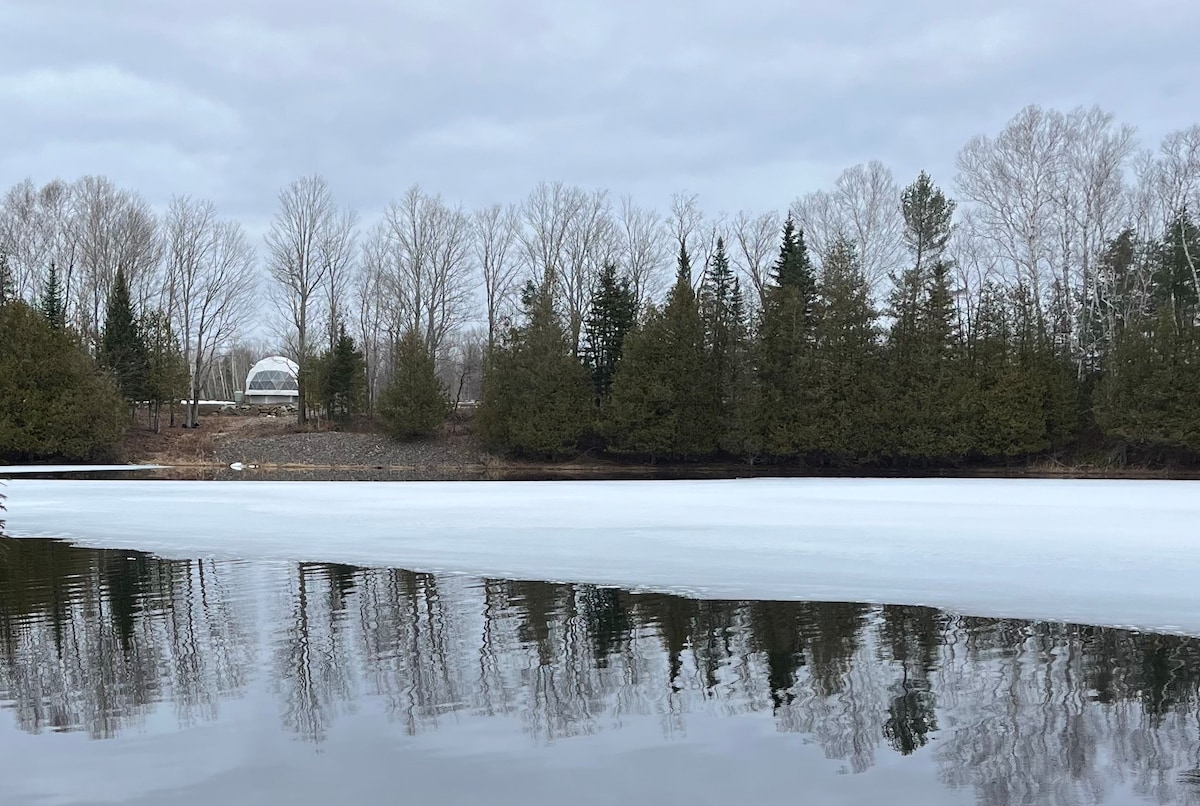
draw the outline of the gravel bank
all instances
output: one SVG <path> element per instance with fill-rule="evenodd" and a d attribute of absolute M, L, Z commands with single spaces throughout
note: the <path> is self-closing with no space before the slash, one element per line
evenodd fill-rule
<path fill-rule="evenodd" d="M 319 432 L 263 436 L 244 435 L 235 433 L 225 434 L 216 440 L 216 460 L 227 465 L 234 462 L 267 466 L 311 466 L 329 468 L 398 468 L 477 469 L 485 463 L 487 455 L 467 438 L 398 442 L 385 435 L 359 433 Z"/>

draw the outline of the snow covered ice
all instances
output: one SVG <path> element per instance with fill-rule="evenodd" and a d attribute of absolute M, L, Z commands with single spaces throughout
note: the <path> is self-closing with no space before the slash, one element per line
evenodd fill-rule
<path fill-rule="evenodd" d="M 928 605 L 967 615 L 1053 620 L 1200 635 L 1200 559 L 1195 526 L 1200 520 L 1200 483 L 1188 481 L 865 479 L 760 479 L 707 481 L 343 482 L 42 481 L 18 478 L 7 483 L 9 534 L 61 537 L 86 546 L 144 549 L 168 558 L 208 556 L 336 562 L 499 577 L 608 584 L 712 598 L 813 600 Z"/>

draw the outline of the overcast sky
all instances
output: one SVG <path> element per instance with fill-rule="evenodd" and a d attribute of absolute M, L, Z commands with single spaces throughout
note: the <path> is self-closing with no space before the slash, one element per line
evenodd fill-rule
<path fill-rule="evenodd" d="M 413 182 L 465 205 L 520 199 L 540 179 L 559 179 L 664 207 L 673 191 L 695 191 L 709 210 L 784 208 L 797 194 L 828 185 L 845 166 L 878 157 L 905 182 L 923 167 L 950 188 L 955 151 L 975 132 L 994 133 L 1027 103 L 1058 107 L 1099 104 L 1137 128 L 1152 145 L 1165 133 L 1200 121 L 1200 3 L 1195 0 L 860 0 L 726 0 L 202 0 L 0 0 L 0 185 L 101 173 L 141 192 L 157 208 L 178 192 L 207 197 L 258 232 L 270 216 L 279 187 L 304 173 L 322 172 L 340 199 L 370 217 Z"/>

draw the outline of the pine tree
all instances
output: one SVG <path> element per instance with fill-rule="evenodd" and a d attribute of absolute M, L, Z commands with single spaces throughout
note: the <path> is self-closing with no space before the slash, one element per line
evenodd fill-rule
<path fill-rule="evenodd" d="M 681 246 L 676 280 L 661 311 L 652 311 L 643 326 L 633 331 L 626 341 L 624 358 L 614 378 L 608 414 L 610 448 L 617 452 L 657 458 L 692 459 L 709 456 L 716 450 L 719 409 L 698 301 L 692 286 L 690 259 L 685 247 Z"/>
<path fill-rule="evenodd" d="M 53 329 L 62 330 L 66 325 L 66 317 L 56 262 L 50 261 L 48 272 L 39 307 L 43 315 Z"/>
<path fill-rule="evenodd" d="M 432 435 L 449 416 L 451 406 L 441 382 L 437 376 L 434 357 L 417 331 L 409 329 L 397 345 L 390 382 L 383 391 L 379 403 L 380 415 L 389 433 L 397 439 L 405 440 Z"/>
<path fill-rule="evenodd" d="M 128 283 L 123 269 L 118 268 L 109 297 L 101 343 L 100 355 L 102 364 L 113 374 L 122 395 L 132 405 L 134 412 L 139 402 L 146 399 L 148 375 L 148 359 L 145 341 L 132 307 Z"/>
<path fill-rule="evenodd" d="M 606 400 L 611 388 L 613 375 L 620 360 L 625 337 L 635 324 L 637 311 L 637 301 L 635 292 L 628 277 L 618 277 L 615 264 L 608 263 L 603 267 L 594 292 L 589 313 L 584 325 L 584 363 L 589 368 L 598 404 Z"/>
<path fill-rule="evenodd" d="M 956 205 L 933 182 L 928 174 L 922 171 L 916 180 L 901 192 L 901 210 L 905 225 L 903 235 L 905 244 L 913 258 L 913 265 L 920 276 L 932 264 L 941 260 L 950 240 L 953 228 L 952 221 Z"/>
<path fill-rule="evenodd" d="M 887 346 L 889 417 L 886 432 L 889 436 L 886 452 L 895 460 L 924 464 L 961 461 L 970 450 L 968 400 L 969 375 L 962 359 L 963 347 L 951 283 L 951 264 L 943 255 L 952 233 L 953 204 L 924 172 L 902 192 L 901 209 L 905 223 L 904 239 L 912 258 L 912 266 L 893 279 L 893 289 L 888 298 L 888 313 L 892 321 Z"/>
<path fill-rule="evenodd" d="M 0 306 L 6 305 L 10 302 L 14 301 L 17 297 L 15 281 L 6 251 L 0 247 Z"/>
<path fill-rule="evenodd" d="M 523 295 L 527 320 L 524 325 L 513 329 L 489 355 L 485 366 L 482 398 L 476 418 L 477 433 L 490 448 L 515 454 L 542 457 L 559 457 L 577 452 L 593 421 L 593 390 L 588 370 L 576 358 L 568 335 L 555 313 L 550 288 L 526 285 Z"/>

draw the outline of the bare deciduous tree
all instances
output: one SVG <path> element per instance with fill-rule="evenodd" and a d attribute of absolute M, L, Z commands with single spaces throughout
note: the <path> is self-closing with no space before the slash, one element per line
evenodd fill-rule
<path fill-rule="evenodd" d="M 461 209 L 448 207 L 439 196 L 427 194 L 414 184 L 400 200 L 389 205 L 385 218 L 389 240 L 390 279 L 403 319 L 403 329 L 413 329 L 422 336 L 431 352 L 436 356 L 445 337 L 469 314 L 472 295 L 475 285 L 471 270 L 472 224 L 470 217 Z"/>
<path fill-rule="evenodd" d="M 389 309 L 396 319 L 396 304 L 388 308 L 384 303 L 389 283 L 390 247 L 388 232 L 385 222 L 379 222 L 373 227 L 361 247 L 361 258 L 354 285 L 354 298 L 358 308 L 358 341 L 364 358 L 367 392 L 367 411 L 373 413 L 380 380 L 380 369 L 384 335 L 395 322 L 387 321 Z"/>
<path fill-rule="evenodd" d="M 156 220 L 148 204 L 139 195 L 117 188 L 107 177 L 85 176 L 76 183 L 72 195 L 71 224 L 77 260 L 68 301 L 73 318 L 84 337 L 94 345 L 98 343 L 109 293 L 118 268 L 123 268 L 130 285 L 131 295 L 137 309 L 144 310 L 149 300 L 161 286 L 156 275 L 162 253 Z"/>
<path fill-rule="evenodd" d="M 595 278 L 604 262 L 617 258 L 619 246 L 616 229 L 606 191 L 588 192 L 556 182 L 539 184 L 522 203 L 520 215 L 522 220 L 521 243 L 528 271 L 540 276 L 541 282 L 553 291 L 556 306 L 564 318 L 577 352 L 584 318 Z"/>
<path fill-rule="evenodd" d="M 279 207 L 266 238 L 268 271 L 273 280 L 276 301 L 292 327 L 293 349 L 300 371 L 298 419 L 302 424 L 307 421 L 305 376 L 312 347 L 309 331 L 314 312 L 313 307 L 329 280 L 335 258 L 341 255 L 351 236 L 346 232 L 354 226 L 353 214 L 339 210 L 325 180 L 317 174 L 295 180 L 279 193 Z"/>
<path fill-rule="evenodd" d="M 783 223 L 780 216 L 773 211 L 756 214 L 740 211 L 732 222 L 735 247 L 732 260 L 757 293 L 761 305 L 765 299 L 765 289 L 769 280 L 769 273 L 778 253 Z"/>
<path fill-rule="evenodd" d="M 606 190 L 583 194 L 577 215 L 570 220 L 564 264 L 556 286 L 567 316 L 567 325 L 575 352 L 579 351 L 583 326 L 594 287 L 601 270 L 606 263 L 615 262 L 619 248 L 616 228 Z"/>
<path fill-rule="evenodd" d="M 629 195 L 621 199 L 618 224 L 619 228 L 621 267 L 630 280 L 639 309 L 665 289 L 667 273 L 663 271 L 670 261 L 667 246 L 667 233 L 664 220 L 658 212 L 651 209 L 637 206 Z"/>
<path fill-rule="evenodd" d="M 520 265 L 515 254 L 520 225 L 517 206 L 494 204 L 475 211 L 473 219 L 475 257 L 482 275 L 487 321 L 487 343 L 489 350 L 493 347 L 501 324 L 509 314 L 518 291 Z"/>
<path fill-rule="evenodd" d="M 1053 276 L 1052 257 L 1057 191 L 1061 181 L 1062 149 L 1067 134 L 1063 115 L 1030 105 L 1013 118 L 997 138 L 980 135 L 971 139 L 958 154 L 957 190 L 962 197 L 975 205 L 980 233 L 997 245 L 1016 278 L 1028 284 L 1037 299 L 1044 299 L 1049 280 Z"/>
<path fill-rule="evenodd" d="M 218 351 L 227 349 L 253 312 L 257 285 L 256 254 L 239 223 L 218 218 L 213 203 L 177 196 L 171 203 L 164 222 L 166 270 L 167 309 L 181 340 L 190 372 L 190 403 L 185 414 L 185 427 L 196 426 L 202 384 Z"/>
<path fill-rule="evenodd" d="M 583 192 L 559 182 L 549 183 L 541 182 L 535 188 L 521 204 L 520 213 L 523 226 L 520 233 L 521 243 L 528 270 L 541 275 L 541 283 L 553 287 L 564 268 L 567 243 L 573 221 L 583 204 Z"/>

